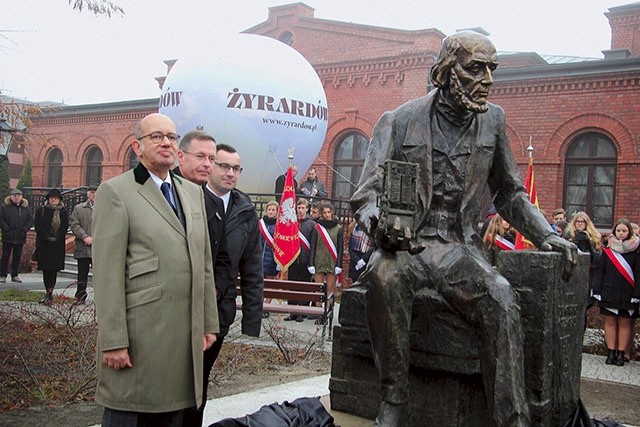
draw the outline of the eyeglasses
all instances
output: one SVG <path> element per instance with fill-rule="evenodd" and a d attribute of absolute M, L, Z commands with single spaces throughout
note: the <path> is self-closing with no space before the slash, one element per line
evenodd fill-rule
<path fill-rule="evenodd" d="M 226 163 L 213 162 L 225 172 L 228 172 L 229 170 L 233 170 L 233 173 L 238 175 L 242 173 L 243 169 L 242 167 L 238 166 L 233 166 Z"/>
<path fill-rule="evenodd" d="M 165 136 L 171 144 L 176 144 L 180 138 L 180 135 L 173 133 L 164 134 L 160 132 L 152 132 L 152 133 L 136 138 L 139 140 L 149 137 L 153 143 L 158 144 L 163 143 Z"/>
<path fill-rule="evenodd" d="M 194 156 L 198 162 L 203 163 L 208 159 L 211 164 L 215 163 L 216 156 L 207 156 L 201 153 L 193 153 L 186 151 L 183 150 L 184 153 Z"/>

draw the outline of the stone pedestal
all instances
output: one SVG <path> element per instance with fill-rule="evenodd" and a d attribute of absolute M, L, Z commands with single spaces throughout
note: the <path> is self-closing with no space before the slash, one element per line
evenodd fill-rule
<path fill-rule="evenodd" d="M 520 304 L 524 335 L 525 379 L 533 426 L 562 426 L 576 407 L 579 397 L 582 344 L 588 288 L 587 279 L 589 256 L 581 256 L 574 274 L 568 283 L 561 280 L 562 256 L 555 253 L 532 251 L 504 251 L 499 254 L 497 268 L 510 281 Z M 413 426 L 432 426 L 487 427 L 490 422 L 480 371 L 477 332 L 452 309 L 441 296 L 425 288 L 417 293 L 414 303 L 411 333 L 411 356 L 410 379 Z M 379 405 L 378 376 L 374 365 L 365 315 L 365 288 L 357 285 L 343 292 L 339 316 L 340 326 L 334 328 L 333 356 L 330 389 L 331 408 L 372 420 L 376 417 Z"/>

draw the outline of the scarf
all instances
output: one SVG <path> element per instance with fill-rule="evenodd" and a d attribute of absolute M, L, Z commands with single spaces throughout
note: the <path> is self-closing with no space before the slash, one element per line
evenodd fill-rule
<path fill-rule="evenodd" d="M 63 203 L 56 205 L 52 205 L 47 202 L 45 205 L 45 208 L 53 210 L 53 217 L 52 215 L 50 234 L 57 234 L 61 224 L 60 217 L 60 212 L 64 207 Z"/>
<path fill-rule="evenodd" d="M 637 236 L 633 236 L 629 239 L 622 241 L 618 239 L 613 235 L 608 236 L 608 247 L 612 250 L 622 254 L 625 253 L 631 252 L 636 250 L 640 244 L 640 240 Z"/>
<path fill-rule="evenodd" d="M 332 228 L 336 226 L 338 224 L 338 220 L 339 219 L 335 218 L 331 220 L 320 219 L 316 222 L 321 225 L 327 229 L 327 230 Z"/>

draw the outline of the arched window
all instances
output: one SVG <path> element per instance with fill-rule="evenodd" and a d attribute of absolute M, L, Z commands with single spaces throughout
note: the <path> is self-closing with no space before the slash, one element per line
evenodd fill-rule
<path fill-rule="evenodd" d="M 102 177 L 102 167 L 103 155 L 101 151 L 98 147 L 94 146 L 89 148 L 86 155 L 86 172 L 85 185 L 88 186 L 97 185 L 101 183 Z"/>
<path fill-rule="evenodd" d="M 333 190 L 332 194 L 334 198 L 340 198 L 347 199 L 351 197 L 355 190 L 361 175 L 368 146 L 368 140 L 363 134 L 354 131 L 345 134 L 336 146 L 334 154 L 334 165 Z"/>
<path fill-rule="evenodd" d="M 60 187 L 62 184 L 62 166 L 63 156 L 61 150 L 57 148 L 52 148 L 49 152 L 47 156 L 47 164 L 48 168 L 47 177 L 47 187 Z"/>
<path fill-rule="evenodd" d="M 590 132 L 578 136 L 570 144 L 566 154 L 565 163 L 564 198 L 564 206 L 569 218 L 578 211 L 585 211 L 597 227 L 612 227 L 614 215 L 613 209 L 614 203 L 617 152 L 615 146 L 607 136 L 598 133 Z"/>
<path fill-rule="evenodd" d="M 139 158 L 138 157 L 133 149 L 130 149 L 127 158 L 128 159 L 127 164 L 127 170 L 135 168 L 139 162 Z"/>

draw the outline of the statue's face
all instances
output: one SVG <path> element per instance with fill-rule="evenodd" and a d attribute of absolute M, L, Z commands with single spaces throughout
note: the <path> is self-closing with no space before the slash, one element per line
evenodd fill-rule
<path fill-rule="evenodd" d="M 479 38 L 470 38 L 462 41 L 464 48 L 458 52 L 456 63 L 451 70 L 450 89 L 455 101 L 464 108 L 475 112 L 487 112 L 487 99 L 490 87 L 493 83 L 493 74 L 498 65 L 496 49 L 487 39 Z"/>

